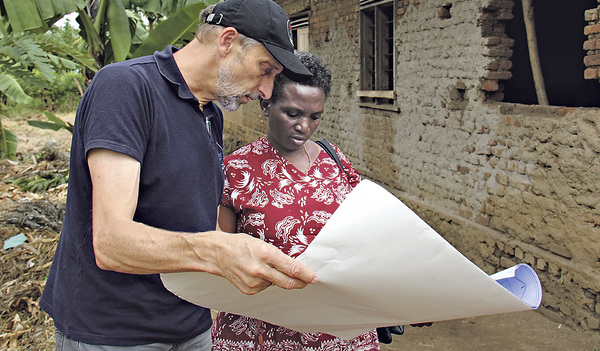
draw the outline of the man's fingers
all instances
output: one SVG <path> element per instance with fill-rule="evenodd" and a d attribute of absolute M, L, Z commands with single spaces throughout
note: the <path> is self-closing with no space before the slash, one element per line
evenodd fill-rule
<path fill-rule="evenodd" d="M 308 284 L 315 284 L 317 281 L 316 273 L 305 265 L 290 257 L 284 254 L 280 251 L 276 249 L 270 261 L 273 270 L 271 273 L 274 275 L 266 278 L 278 286 L 285 289 L 294 289 L 303 288 Z"/>
<path fill-rule="evenodd" d="M 220 255 L 226 260 L 220 260 L 218 264 L 221 270 L 219 274 L 230 280 L 242 293 L 250 295 L 255 294 L 267 288 L 272 284 L 284 289 L 296 289 L 303 288 L 308 284 L 314 284 L 317 280 L 315 272 L 303 264 L 288 256 L 274 246 L 256 238 L 250 236 L 238 234 L 229 234 L 230 244 L 225 247 L 231 251 L 226 255 Z"/>

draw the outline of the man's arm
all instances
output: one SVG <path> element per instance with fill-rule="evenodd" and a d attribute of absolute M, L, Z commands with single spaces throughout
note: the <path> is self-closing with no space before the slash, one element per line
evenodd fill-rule
<path fill-rule="evenodd" d="M 235 233 L 236 231 L 237 216 L 231 208 L 221 205 L 218 208 L 217 229 L 229 233 Z"/>
<path fill-rule="evenodd" d="M 228 279 L 241 291 L 247 294 L 254 294 L 266 288 L 272 283 L 282 288 L 288 289 L 303 288 L 308 284 L 316 282 L 316 274 L 310 269 L 279 251 L 276 247 L 248 235 L 238 235 L 214 231 L 199 233 L 172 232 L 152 227 L 133 221 L 134 212 L 137 205 L 141 166 L 138 161 L 126 155 L 103 149 L 94 149 L 89 152 L 88 161 L 93 187 L 93 243 L 97 266 L 102 269 L 132 274 L 146 274 L 188 271 L 202 271 L 222 276 Z"/>

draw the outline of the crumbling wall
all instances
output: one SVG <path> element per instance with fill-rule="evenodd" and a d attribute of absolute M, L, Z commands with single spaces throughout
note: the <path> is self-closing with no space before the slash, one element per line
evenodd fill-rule
<path fill-rule="evenodd" d="M 545 107 L 502 103 L 502 83 L 511 78 L 512 39 L 504 33 L 506 22 L 512 18 L 513 0 L 397 0 L 396 5 L 395 39 L 396 55 L 395 84 L 396 104 L 393 109 L 363 107 L 355 93 L 360 87 L 359 0 L 301 1 L 279 1 L 287 12 L 309 9 L 310 50 L 331 67 L 335 82 L 321 124 L 313 139 L 326 138 L 340 147 L 365 177 L 377 181 L 401 199 L 460 251 L 485 271 L 492 273 L 520 262 L 529 263 L 538 273 L 545 291 L 541 310 L 552 318 L 575 328 L 600 330 L 600 181 L 600 109 Z M 252 112 L 241 120 L 239 129 L 232 122 L 226 126 L 232 134 L 247 127 L 265 133 L 265 125 L 257 116 L 258 109 L 248 106 Z"/>

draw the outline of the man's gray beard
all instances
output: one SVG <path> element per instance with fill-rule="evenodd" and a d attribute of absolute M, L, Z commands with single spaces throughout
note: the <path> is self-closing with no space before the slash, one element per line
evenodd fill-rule
<path fill-rule="evenodd" d="M 235 84 L 233 74 L 233 62 L 224 67 L 220 67 L 218 71 L 218 82 L 216 86 L 216 94 L 217 100 L 223 109 L 230 111 L 236 111 L 240 106 L 240 99 L 249 93 L 245 92 L 241 87 Z"/>

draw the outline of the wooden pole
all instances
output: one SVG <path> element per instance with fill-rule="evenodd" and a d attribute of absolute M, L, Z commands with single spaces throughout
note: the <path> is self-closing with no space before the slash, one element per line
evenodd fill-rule
<path fill-rule="evenodd" d="M 535 26 L 534 16 L 533 11 L 532 0 L 522 0 L 523 13 L 527 36 L 527 40 L 530 60 L 538 102 L 539 105 L 549 105 L 545 88 L 544 80 L 541 69 L 539 55 Z"/>

